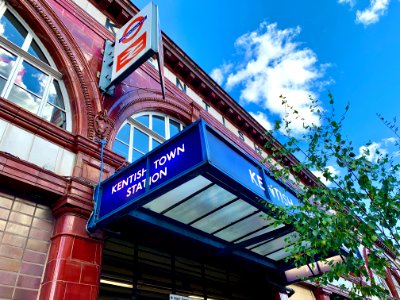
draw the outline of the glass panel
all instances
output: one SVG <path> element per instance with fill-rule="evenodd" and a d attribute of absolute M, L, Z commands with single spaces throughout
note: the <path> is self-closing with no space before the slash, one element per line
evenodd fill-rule
<path fill-rule="evenodd" d="M 138 159 L 142 156 L 143 156 L 143 153 L 140 152 L 133 149 L 132 154 L 132 162 Z"/>
<path fill-rule="evenodd" d="M 37 97 L 18 86 L 14 85 L 8 97 L 9 100 L 35 114 L 39 111 L 38 110 L 40 103 L 41 99 Z"/>
<path fill-rule="evenodd" d="M 175 135 L 180 132 L 180 124 L 177 122 L 170 119 L 169 124 L 170 133 L 170 137 L 174 136 Z"/>
<path fill-rule="evenodd" d="M 211 233 L 227 225 L 258 210 L 254 207 L 242 200 L 238 200 L 221 209 L 202 219 L 191 225 L 196 228 L 204 231 L 208 233 Z"/>
<path fill-rule="evenodd" d="M 160 213 L 185 198 L 190 196 L 195 192 L 205 187 L 211 183 L 210 181 L 202 176 L 199 176 L 166 193 L 145 205 L 144 207 L 153 211 Z"/>
<path fill-rule="evenodd" d="M 172 218 L 184 223 L 187 224 L 217 208 L 234 199 L 236 197 L 229 192 L 216 185 L 214 185 L 209 188 L 205 190 L 179 205 L 166 213 L 165 215 Z M 205 219 L 209 219 L 206 216 Z"/>
<path fill-rule="evenodd" d="M 160 145 L 161 145 L 161 143 L 154 139 L 152 139 L 152 145 L 151 149 L 153 149 Z"/>
<path fill-rule="evenodd" d="M 275 251 L 283 248 L 287 245 L 292 243 L 294 241 L 299 239 L 298 234 L 294 232 L 272 240 L 259 246 L 252 249 L 251 250 L 261 255 L 266 255 Z M 290 237 L 290 239 L 289 243 L 285 241 L 285 239 Z"/>
<path fill-rule="evenodd" d="M 272 225 L 265 228 L 261 230 L 255 232 L 243 238 L 236 241 L 235 242 L 235 243 L 239 243 L 252 238 L 271 231 L 284 227 L 286 225 L 282 224 L 275 227 L 272 223 Z"/>
<path fill-rule="evenodd" d="M 266 256 L 269 258 L 278 261 L 283 259 L 291 255 L 290 251 L 286 250 L 287 249 L 283 249 Z"/>
<path fill-rule="evenodd" d="M 152 126 L 152 130 L 158 134 L 163 137 L 167 137 L 165 135 L 165 118 L 161 116 L 159 116 L 153 115 L 152 122 L 153 122 Z"/>
<path fill-rule="evenodd" d="M 64 111 L 48 103 L 47 102 L 43 110 L 42 117 L 48 121 L 56 125 L 57 126 L 65 129 L 66 127 L 66 115 Z"/>
<path fill-rule="evenodd" d="M 117 135 L 117 139 L 124 142 L 124 143 L 129 144 L 130 138 L 130 129 L 131 125 L 128 123 L 126 123 L 119 131 Z"/>
<path fill-rule="evenodd" d="M 1 77 L 0 78 L 0 94 L 3 89 L 5 85 L 6 81 L 6 80 Z"/>
<path fill-rule="evenodd" d="M 121 155 L 127 159 L 128 159 L 128 155 L 129 147 L 126 145 L 122 143 L 117 140 L 115 140 L 113 146 L 113 151 Z"/>
<path fill-rule="evenodd" d="M 31 44 L 28 50 L 29 53 L 40 60 L 49 65 L 49 63 L 44 54 L 35 40 L 32 40 Z"/>
<path fill-rule="evenodd" d="M 143 116 L 139 116 L 134 119 L 139 122 L 149 128 L 149 115 L 141 115 Z"/>
<path fill-rule="evenodd" d="M 27 31 L 17 19 L 7 10 L 4 14 L 0 21 L 0 33 L 7 39 L 15 44 L 20 47 L 22 46 L 26 36 L 27 36 Z"/>
<path fill-rule="evenodd" d="M 18 73 L 15 83 L 33 93 L 39 96 L 42 96 L 45 88 L 48 82 L 49 76 L 41 71 L 37 68 L 30 64 L 24 61 Z"/>
<path fill-rule="evenodd" d="M 238 239 L 243 236 L 258 229 L 261 229 L 274 221 L 272 219 L 266 220 L 267 215 L 263 214 L 260 212 L 254 215 L 247 218 L 215 234 L 215 236 L 219 237 L 227 241 L 232 241 Z"/>
<path fill-rule="evenodd" d="M 135 148 L 144 153 L 147 153 L 149 150 L 149 136 L 138 129 L 136 128 L 134 128 L 133 145 Z"/>
<path fill-rule="evenodd" d="M 65 110 L 63 98 L 59 84 L 57 80 L 53 80 L 52 84 L 50 86 L 48 99 L 47 101 L 58 107 Z"/>
<path fill-rule="evenodd" d="M 9 76 L 15 64 L 16 59 L 17 57 L 9 52 L 2 48 L 0 48 L 0 75 L 5 78 L 7 79 Z"/>

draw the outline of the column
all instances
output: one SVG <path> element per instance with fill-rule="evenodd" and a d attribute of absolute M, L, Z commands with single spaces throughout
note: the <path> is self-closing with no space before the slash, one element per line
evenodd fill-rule
<path fill-rule="evenodd" d="M 87 217 L 81 216 L 75 212 L 68 210 L 56 216 L 56 223 L 53 236 L 51 240 L 51 244 L 39 298 L 41 300 L 65 300 L 69 299 L 78 300 L 94 300 L 98 298 L 98 294 L 100 275 L 100 268 L 103 246 L 103 242 L 89 237 L 86 231 L 86 227 Z"/>

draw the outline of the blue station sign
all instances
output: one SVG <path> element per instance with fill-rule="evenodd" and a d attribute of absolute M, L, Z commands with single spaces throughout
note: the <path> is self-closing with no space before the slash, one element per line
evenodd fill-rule
<path fill-rule="evenodd" d="M 294 194 L 283 185 L 269 176 L 267 170 L 263 165 L 246 154 L 209 125 L 200 119 L 177 135 L 111 177 L 100 183 L 97 189 L 98 193 L 95 197 L 95 208 L 88 224 L 88 230 L 93 231 L 98 228 L 102 228 L 113 221 L 143 206 L 154 199 L 197 176 L 201 175 L 251 204 L 260 208 L 260 200 L 268 201 L 278 206 L 295 206 L 301 204 Z"/>

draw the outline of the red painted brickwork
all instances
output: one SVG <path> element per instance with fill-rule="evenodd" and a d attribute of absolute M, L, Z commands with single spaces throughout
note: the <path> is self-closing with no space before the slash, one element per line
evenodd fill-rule
<path fill-rule="evenodd" d="M 87 219 L 74 214 L 66 213 L 59 216 L 57 219 L 48 259 L 39 299 L 48 300 L 52 299 L 57 300 L 65 300 L 69 299 L 80 300 L 86 300 L 97 299 L 100 276 L 100 268 L 103 243 L 93 239 L 88 236 L 85 230 Z"/>
<path fill-rule="evenodd" d="M 54 226 L 54 222 L 50 208 L 27 199 L 23 199 L 4 193 L 0 193 L 0 299 L 15 299 L 28 300 L 37 298 L 40 286 L 52 234 Z"/>

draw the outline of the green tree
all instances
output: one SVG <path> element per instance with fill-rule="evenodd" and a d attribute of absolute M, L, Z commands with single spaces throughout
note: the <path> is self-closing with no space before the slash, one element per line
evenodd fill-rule
<path fill-rule="evenodd" d="M 265 145 L 271 155 L 266 160 L 269 165 L 286 164 L 287 168 L 271 168 L 272 176 L 284 181 L 290 181 L 299 188 L 298 196 L 304 205 L 300 207 L 284 208 L 270 207 L 279 216 L 282 223 L 292 224 L 301 237 L 296 241 L 291 241 L 292 245 L 288 248 L 294 255 L 290 258 L 295 265 L 299 266 L 314 262 L 319 257 L 328 257 L 340 248 L 346 249 L 348 254 L 343 262 L 334 264 L 330 262 L 331 270 L 319 277 L 312 279 L 324 284 L 350 275 L 360 279 L 349 292 L 352 299 L 363 299 L 374 296 L 384 299 L 388 297 L 388 292 L 370 276 L 362 257 L 357 255 L 360 244 L 371 250 L 367 264 L 374 274 L 385 278 L 390 259 L 382 248 L 386 248 L 398 257 L 400 246 L 400 178 L 399 174 L 400 166 L 393 155 L 375 151 L 376 160 L 370 161 L 366 157 L 370 155 L 367 146 L 362 156 L 357 154 L 352 142 L 347 139 L 342 132 L 343 123 L 350 106 L 345 107 L 343 114 L 336 115 L 333 97 L 329 94 L 330 110 L 322 110 L 318 101 L 311 99 L 310 110 L 318 115 L 321 125 L 308 124 L 294 108 L 289 106 L 285 97 L 281 96 L 282 103 L 287 109 L 287 116 L 282 122 L 277 122 L 272 133 L 281 141 L 282 148 L 272 141 Z M 317 170 L 330 185 L 326 186 L 316 179 L 314 184 L 305 185 L 301 180 L 304 170 Z M 299 136 L 290 130 L 293 118 L 303 121 L 304 132 Z M 290 154 L 300 157 L 299 161 L 288 165 L 283 158 Z M 340 174 L 332 172 L 332 164 L 340 168 Z M 387 125 L 398 136 L 396 128 L 390 121 Z"/>

